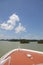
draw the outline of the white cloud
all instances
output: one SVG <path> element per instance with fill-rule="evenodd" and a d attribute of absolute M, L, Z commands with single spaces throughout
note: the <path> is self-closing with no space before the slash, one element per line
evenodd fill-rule
<path fill-rule="evenodd" d="M 20 22 L 19 24 L 15 29 L 16 34 L 17 33 L 21 32 L 25 32 L 26 31 L 25 27 L 22 26 Z"/>
<path fill-rule="evenodd" d="M 0 23 L 0 28 L 7 30 L 10 30 L 15 29 L 15 34 L 16 33 L 25 32 L 25 30 L 26 30 L 24 26 L 23 27 L 19 21 L 20 21 L 20 20 L 18 15 L 14 14 L 12 14 L 7 21 L 1 24 Z M 20 23 L 19 24 L 16 28 L 13 28 L 16 26 L 16 22 Z"/>
<path fill-rule="evenodd" d="M 19 15 L 14 14 L 10 16 L 8 21 L 6 22 L 11 24 L 14 25 L 15 25 L 15 23 L 20 21 L 19 17 L 17 16 Z"/>
<path fill-rule="evenodd" d="M 19 15 L 13 14 L 9 17 L 9 21 L 8 19 L 6 23 L 5 22 L 1 24 L 0 25 L 1 28 L 7 30 L 12 30 L 16 24 L 16 22 L 19 22 L 20 20 L 18 16 Z"/>
<path fill-rule="evenodd" d="M 13 25 L 9 25 L 5 23 L 2 23 L 1 26 L 2 29 L 9 30 L 11 30 L 15 27 Z"/>

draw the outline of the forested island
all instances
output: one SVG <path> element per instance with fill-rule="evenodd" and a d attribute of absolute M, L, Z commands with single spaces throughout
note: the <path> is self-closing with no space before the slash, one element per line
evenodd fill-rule
<path fill-rule="evenodd" d="M 24 43 L 25 45 L 25 43 L 36 42 L 39 44 L 43 44 L 43 40 L 36 40 L 24 39 L 0 39 L 0 41 L 5 41 L 16 42 Z"/>

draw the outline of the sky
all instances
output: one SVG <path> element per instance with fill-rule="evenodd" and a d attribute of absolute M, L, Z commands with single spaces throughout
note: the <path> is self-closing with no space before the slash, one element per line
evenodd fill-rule
<path fill-rule="evenodd" d="M 27 39 L 43 39 L 43 0 L 0 0 L 0 39 L 20 39 L 18 38 Z"/>

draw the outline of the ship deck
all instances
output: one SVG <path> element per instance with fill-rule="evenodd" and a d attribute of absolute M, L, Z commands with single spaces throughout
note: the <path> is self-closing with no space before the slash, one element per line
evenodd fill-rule
<path fill-rule="evenodd" d="M 2 65 L 43 65 L 43 53 L 41 53 L 29 51 L 19 49 L 17 50 L 16 50 L 8 54 L 7 56 L 3 57 L 3 60 Z M 1 65 L 1 64 L 0 63 L 0 65 Z"/>

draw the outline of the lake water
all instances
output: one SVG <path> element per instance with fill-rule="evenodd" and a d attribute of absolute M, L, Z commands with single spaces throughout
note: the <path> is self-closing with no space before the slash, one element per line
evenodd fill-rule
<path fill-rule="evenodd" d="M 19 48 L 29 49 L 38 51 L 42 51 L 43 53 L 43 44 L 37 44 L 37 42 L 31 42 L 28 44 L 29 43 L 25 44 L 20 44 L 20 42 L 16 42 L 4 41 L 0 41 L 0 57 L 4 55 L 6 53 L 14 49 Z"/>

